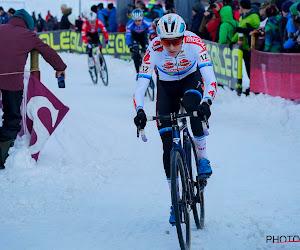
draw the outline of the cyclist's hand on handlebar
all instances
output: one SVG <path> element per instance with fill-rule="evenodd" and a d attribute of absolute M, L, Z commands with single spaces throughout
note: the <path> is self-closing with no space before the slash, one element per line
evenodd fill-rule
<path fill-rule="evenodd" d="M 128 44 L 128 47 L 131 53 L 135 52 L 134 51 L 133 46 L 131 43 L 129 46 Z"/>
<path fill-rule="evenodd" d="M 87 44 L 87 48 L 92 49 L 92 45 L 93 44 L 89 43 Z"/>
<path fill-rule="evenodd" d="M 134 117 L 134 122 L 137 127 L 141 129 L 144 129 L 146 125 L 147 120 L 146 115 L 143 109 L 139 109 L 135 118 Z"/>
<path fill-rule="evenodd" d="M 198 116 L 199 116 L 201 120 L 205 120 L 205 116 L 207 120 L 208 120 L 211 115 L 210 106 L 207 102 L 204 101 L 204 102 L 199 105 L 198 106 Z"/>

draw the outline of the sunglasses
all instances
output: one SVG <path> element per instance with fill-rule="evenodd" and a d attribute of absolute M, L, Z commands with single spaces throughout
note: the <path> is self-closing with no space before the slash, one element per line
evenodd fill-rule
<path fill-rule="evenodd" d="M 178 38 L 176 39 L 163 39 L 161 40 L 161 44 L 165 47 L 170 47 L 171 45 L 171 43 L 174 47 L 177 46 L 181 45 L 183 42 L 183 38 Z"/>

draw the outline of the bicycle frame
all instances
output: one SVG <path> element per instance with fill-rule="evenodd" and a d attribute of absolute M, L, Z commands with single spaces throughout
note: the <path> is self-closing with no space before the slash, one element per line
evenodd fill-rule
<path fill-rule="evenodd" d="M 193 192 L 192 189 L 193 183 L 191 183 L 191 181 L 190 172 L 188 171 L 186 157 L 184 147 L 182 147 L 180 132 L 183 131 L 183 143 L 184 145 L 187 140 L 190 140 L 190 136 L 189 131 L 187 126 L 187 122 L 186 118 L 182 118 L 182 123 L 183 123 L 181 127 L 179 127 L 177 117 L 176 119 L 175 114 L 170 114 L 171 118 L 172 126 L 172 133 L 173 143 L 172 141 L 173 146 L 171 152 L 172 156 L 173 152 L 178 151 L 180 154 L 183 160 L 185 174 L 187 182 L 187 198 L 189 205 L 193 205 L 193 200 L 192 196 Z"/>
<path fill-rule="evenodd" d="M 100 68 L 99 55 L 100 55 L 102 46 L 98 46 L 94 48 L 93 49 L 93 57 L 95 64 L 98 75 L 99 74 L 101 69 Z"/>

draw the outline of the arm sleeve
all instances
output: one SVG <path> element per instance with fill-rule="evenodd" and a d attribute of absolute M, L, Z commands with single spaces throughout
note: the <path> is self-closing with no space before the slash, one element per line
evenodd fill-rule
<path fill-rule="evenodd" d="M 57 71 L 64 71 L 67 67 L 55 50 L 54 50 L 40 39 L 37 35 L 34 34 L 34 45 L 33 49 L 37 49 L 41 55 L 42 55 L 46 62 L 47 62 Z"/>
<path fill-rule="evenodd" d="M 195 53 L 198 66 L 204 81 L 205 88 L 204 92 L 203 99 L 209 99 L 212 101 L 214 100 L 217 90 L 217 86 L 216 79 L 212 64 L 209 58 L 207 50 L 205 45 L 203 41 L 201 39 L 201 43 L 197 44 L 194 44 L 193 46 Z"/>
<path fill-rule="evenodd" d="M 221 24 L 219 31 L 219 39 L 218 43 L 221 44 L 226 44 L 227 39 L 228 35 L 228 29 L 226 29 L 226 25 L 225 24 Z"/>
<path fill-rule="evenodd" d="M 132 36 L 131 32 L 131 28 L 133 24 L 132 23 L 128 23 L 126 26 L 126 34 L 125 41 L 127 46 L 131 44 L 131 36 Z"/>
<path fill-rule="evenodd" d="M 149 46 L 145 53 L 140 70 L 139 74 L 138 75 L 138 80 L 137 84 L 133 98 L 134 106 L 136 110 L 136 111 L 140 108 L 144 108 L 144 96 L 150 81 L 155 65 L 154 57 L 155 53 L 152 49 L 152 46 Z"/>
<path fill-rule="evenodd" d="M 99 27 L 104 35 L 104 38 L 107 40 L 109 40 L 109 36 L 107 31 L 105 27 L 100 19 L 97 19 L 97 27 Z"/>
<path fill-rule="evenodd" d="M 87 25 L 85 21 L 82 25 L 81 36 L 82 40 L 86 45 L 88 43 L 87 36 L 86 38 L 87 32 Z"/>

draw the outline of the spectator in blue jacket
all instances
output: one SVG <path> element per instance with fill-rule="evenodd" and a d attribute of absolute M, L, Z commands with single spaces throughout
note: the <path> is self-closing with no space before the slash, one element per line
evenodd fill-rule
<path fill-rule="evenodd" d="M 293 22 L 291 14 L 289 8 L 290 10 L 291 5 L 293 5 L 293 2 L 291 1 L 286 1 L 282 4 L 282 8 L 281 6 L 283 16 L 287 18 L 288 20 L 286 25 L 286 29 L 288 35 L 290 32 L 295 33 L 297 32 L 297 28 L 293 25 Z M 297 42 L 290 38 L 284 42 L 283 47 L 287 52 L 293 52 L 293 49 Z"/>
<path fill-rule="evenodd" d="M 116 9 L 113 4 L 114 3 L 111 3 L 106 6 L 108 7 L 98 11 L 97 18 L 101 20 L 106 28 L 108 32 L 117 32 L 118 28 L 118 26 L 116 20 Z"/>
<path fill-rule="evenodd" d="M 0 6 L 0 24 L 6 24 L 9 19 L 9 15 L 5 12 L 2 6 Z"/>

